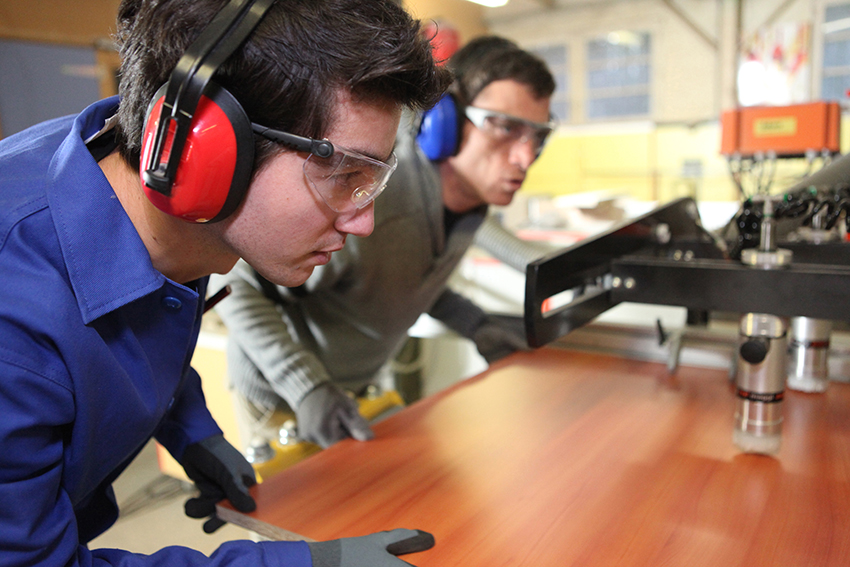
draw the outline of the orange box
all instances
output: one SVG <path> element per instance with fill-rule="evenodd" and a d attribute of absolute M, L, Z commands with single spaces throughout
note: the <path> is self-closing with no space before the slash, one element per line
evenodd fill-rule
<path fill-rule="evenodd" d="M 747 107 L 725 111 L 721 114 L 721 155 L 739 154 L 743 157 L 751 157 L 758 153 L 775 152 L 778 157 L 804 156 L 807 151 L 838 153 L 840 149 L 840 108 L 838 102 L 819 102 L 778 107 Z"/>

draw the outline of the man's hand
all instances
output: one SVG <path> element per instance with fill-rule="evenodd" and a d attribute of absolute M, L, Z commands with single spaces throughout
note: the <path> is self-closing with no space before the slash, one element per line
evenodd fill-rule
<path fill-rule="evenodd" d="M 199 496 L 189 499 L 185 505 L 185 511 L 188 516 L 194 518 L 210 518 L 204 523 L 203 530 L 210 534 L 226 523 L 216 516 L 216 503 L 224 499 L 229 500 L 238 511 L 251 512 L 257 507 L 247 488 L 257 483 L 254 470 L 241 453 L 220 435 L 216 435 L 187 447 L 181 463 L 190 479 L 195 483 L 200 492 Z"/>
<path fill-rule="evenodd" d="M 473 334 L 472 338 L 479 352 L 489 364 L 509 355 L 518 350 L 526 351 L 530 350 L 527 341 L 523 318 L 519 317 L 488 315 Z"/>
<path fill-rule="evenodd" d="M 367 421 L 360 415 L 358 404 L 332 383 L 326 382 L 316 387 L 305 396 L 295 411 L 298 428 L 298 436 L 326 448 L 338 441 L 350 437 L 360 441 L 366 441 L 372 439 L 374 435 Z"/>
<path fill-rule="evenodd" d="M 360 537 L 345 538 L 322 542 L 308 542 L 312 558 L 313 567 L 410 567 L 410 564 L 393 556 L 427 550 L 434 546 L 434 537 L 429 533 L 418 530 L 396 529 L 396 530 L 380 532 Z"/>

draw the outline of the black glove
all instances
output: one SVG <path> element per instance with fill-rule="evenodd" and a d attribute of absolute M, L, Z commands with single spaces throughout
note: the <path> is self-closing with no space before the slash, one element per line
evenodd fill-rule
<path fill-rule="evenodd" d="M 368 423 L 360 414 L 357 402 L 332 383 L 324 382 L 313 389 L 304 397 L 295 411 L 299 437 L 326 448 L 338 441 L 350 437 L 360 441 L 366 441 L 372 439 L 374 435 Z"/>
<path fill-rule="evenodd" d="M 410 564 L 393 556 L 427 550 L 434 546 L 434 537 L 429 533 L 418 530 L 397 529 L 358 537 L 346 538 L 322 542 L 308 542 L 312 558 L 313 567 L 404 567 Z"/>
<path fill-rule="evenodd" d="M 530 350 L 526 338 L 526 333 L 523 319 L 519 317 L 492 315 L 488 315 L 477 328 L 471 337 L 480 353 L 485 359 L 488 365 L 519 350 L 526 351 Z"/>
<path fill-rule="evenodd" d="M 185 451 L 181 463 L 187 474 L 200 491 L 200 495 L 190 499 L 184 504 L 187 516 L 194 518 L 210 518 L 204 523 L 203 530 L 210 534 L 226 523 L 216 516 L 216 503 L 226 498 L 238 511 L 249 512 L 256 510 L 256 503 L 249 493 L 248 488 L 256 483 L 255 471 L 242 454 L 219 434 L 188 446 Z"/>

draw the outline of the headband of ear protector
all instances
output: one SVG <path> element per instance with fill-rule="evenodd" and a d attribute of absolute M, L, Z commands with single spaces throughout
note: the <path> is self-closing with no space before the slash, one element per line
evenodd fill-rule
<path fill-rule="evenodd" d="M 434 107 L 423 114 L 417 136 L 417 143 L 430 160 L 437 161 L 456 155 L 459 149 L 464 118 L 463 109 L 453 94 L 449 93 L 441 98 Z"/>
<path fill-rule="evenodd" d="M 228 91 L 210 80 L 215 72 L 240 46 L 254 30 L 275 0 L 231 0 L 215 17 L 188 48 L 178 62 L 167 83 L 158 90 L 148 108 L 143 136 L 140 170 L 143 188 L 148 198 L 158 209 L 187 221 L 200 223 L 220 221 L 236 210 L 248 187 L 253 169 L 254 140 L 250 121 L 241 105 Z"/>

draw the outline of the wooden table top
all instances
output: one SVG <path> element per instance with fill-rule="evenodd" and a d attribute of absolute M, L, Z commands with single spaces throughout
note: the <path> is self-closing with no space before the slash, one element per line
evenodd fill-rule
<path fill-rule="evenodd" d="M 776 457 L 741 454 L 731 442 L 735 399 L 725 370 L 682 367 L 671 377 L 663 364 L 549 348 L 517 354 L 492 366 L 490 370 L 409 407 L 375 426 L 376 439 L 369 442 L 343 441 L 254 487 L 258 510 L 250 515 L 227 515 L 251 530 L 265 523 L 320 540 L 364 534 L 399 527 L 421 529 L 435 534 L 435 548 L 403 558 L 419 567 L 708 566 L 850 566 L 850 384 L 831 383 L 825 395 L 788 392 L 785 403 L 782 448 Z"/>

